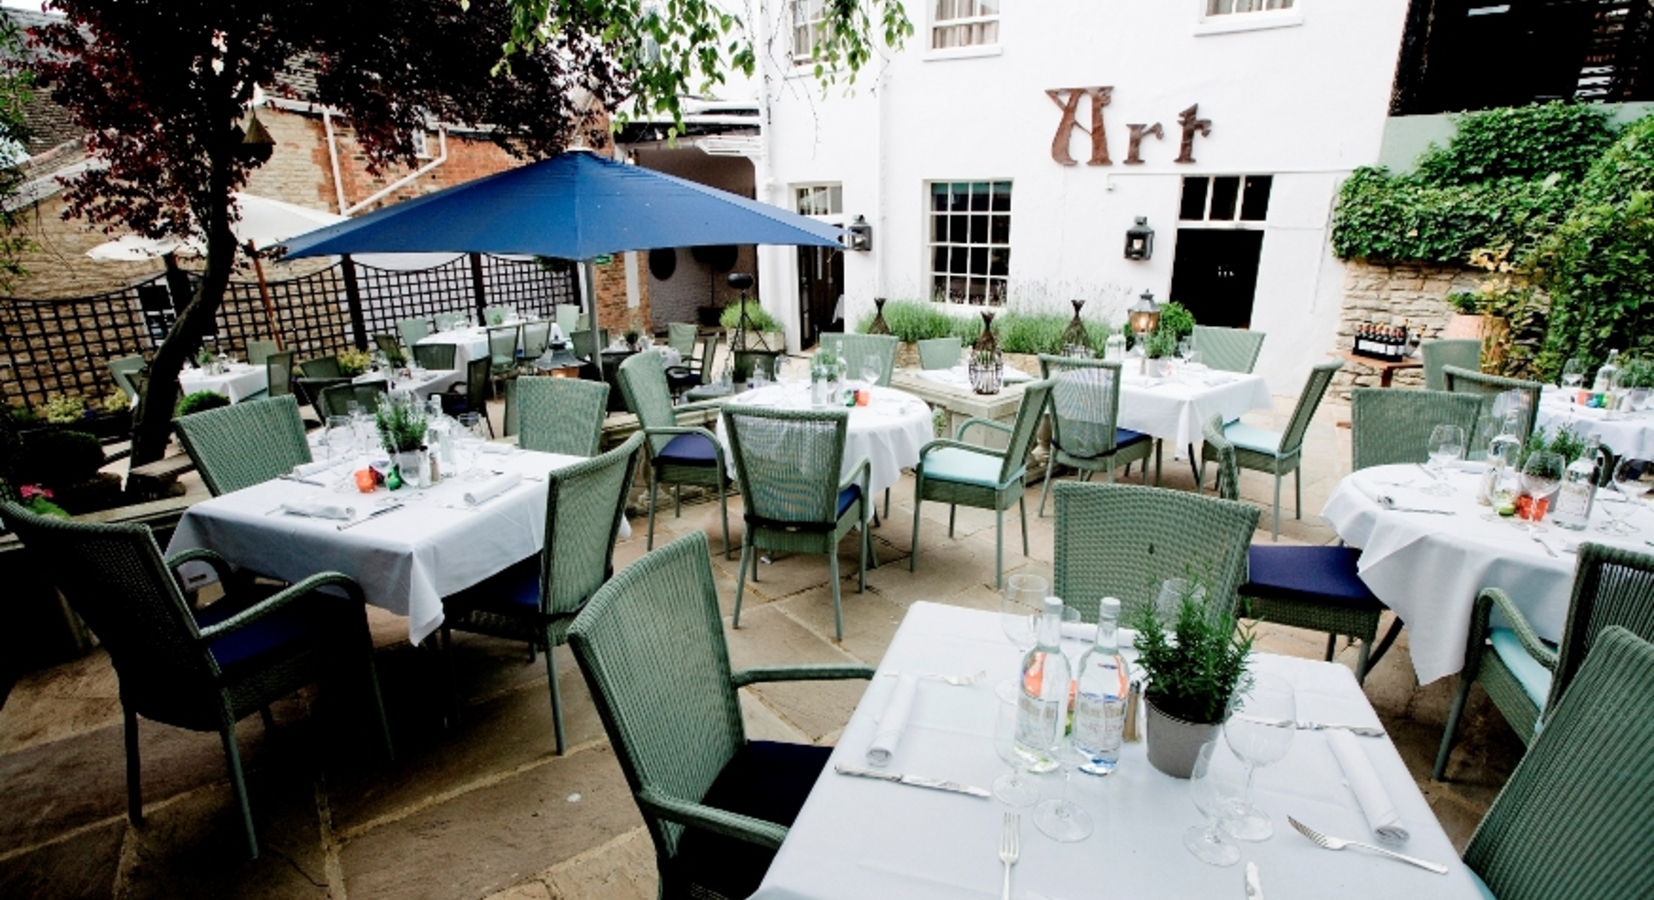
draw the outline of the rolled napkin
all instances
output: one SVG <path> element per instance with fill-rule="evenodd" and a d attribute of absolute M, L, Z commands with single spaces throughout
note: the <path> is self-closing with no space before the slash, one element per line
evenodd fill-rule
<path fill-rule="evenodd" d="M 340 464 L 341 460 L 322 460 L 295 466 L 291 474 L 298 478 L 305 478 L 332 468 Z"/>
<path fill-rule="evenodd" d="M 285 514 L 333 520 L 351 520 L 355 514 L 353 508 L 340 504 L 317 500 L 293 501 L 283 503 L 280 508 Z"/>
<path fill-rule="evenodd" d="M 879 720 L 878 731 L 869 746 L 866 755 L 868 764 L 878 767 L 885 767 L 890 763 L 903 735 L 912 707 L 918 684 L 918 677 L 910 673 L 904 673 L 898 676 L 896 685 Z"/>
<path fill-rule="evenodd" d="M 464 503 L 473 506 L 479 505 L 511 489 L 521 482 L 522 474 L 513 472 L 496 476 L 480 484 L 464 494 Z"/>
<path fill-rule="evenodd" d="M 1398 843 L 1407 842 L 1409 835 L 1378 775 L 1360 747 L 1356 736 L 1344 730 L 1330 729 L 1325 732 L 1327 742 L 1344 774 L 1346 784 L 1355 795 L 1359 805 L 1375 835 L 1385 841 Z"/>
<path fill-rule="evenodd" d="M 504 455 L 510 454 L 515 448 L 512 444 L 489 442 L 484 442 L 481 447 L 482 452 L 486 454 Z"/>
<path fill-rule="evenodd" d="M 1066 622 L 1061 625 L 1061 638 L 1095 643 L 1097 627 L 1094 623 L 1073 622 Z"/>

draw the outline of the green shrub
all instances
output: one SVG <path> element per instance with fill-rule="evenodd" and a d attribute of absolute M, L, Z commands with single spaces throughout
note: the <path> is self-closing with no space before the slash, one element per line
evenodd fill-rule
<path fill-rule="evenodd" d="M 181 417 L 208 410 L 227 406 L 231 404 L 228 398 L 212 391 L 203 390 L 189 394 L 180 400 L 174 417 Z"/>
<path fill-rule="evenodd" d="M 893 300 L 887 302 L 883 310 L 884 318 L 892 335 L 905 342 L 912 342 L 949 336 L 954 328 L 954 319 L 932 302 L 919 300 Z M 855 330 L 864 334 L 873 321 L 875 312 L 868 312 L 859 320 Z"/>
<path fill-rule="evenodd" d="M 742 308 L 745 307 L 749 327 L 761 332 L 782 331 L 780 323 L 776 320 L 755 299 L 746 301 L 738 301 L 725 307 L 720 317 L 720 324 L 724 329 L 732 331 L 739 326 Z"/>
<path fill-rule="evenodd" d="M 1579 181 L 1616 138 L 1609 112 L 1603 106 L 1554 101 L 1545 103 L 1485 110 L 1452 117 L 1456 128 L 1447 148 L 1433 146 L 1417 160 L 1416 173 L 1425 183 L 1445 187 L 1511 178 L 1526 179 L 1543 178 L 1555 173 L 1569 181 Z"/>
<path fill-rule="evenodd" d="M 90 480 L 105 463 L 103 450 L 97 437 L 88 433 L 64 429 L 48 429 L 24 435 L 15 466 L 15 481 L 20 484 L 40 484 L 56 489 Z"/>

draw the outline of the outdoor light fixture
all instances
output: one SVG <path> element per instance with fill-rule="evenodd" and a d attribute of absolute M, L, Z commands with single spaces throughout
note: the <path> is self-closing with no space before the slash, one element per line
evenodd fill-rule
<path fill-rule="evenodd" d="M 535 362 L 535 367 L 547 372 L 551 377 L 578 378 L 583 362 L 569 351 L 569 343 L 565 341 L 553 344 L 547 352 Z"/>
<path fill-rule="evenodd" d="M 1157 327 L 1161 314 L 1160 306 L 1154 299 L 1151 291 L 1145 290 L 1137 302 L 1128 309 L 1128 316 L 1133 330 L 1141 339 Z"/>
<path fill-rule="evenodd" d="M 1152 256 L 1154 237 L 1154 231 L 1147 223 L 1147 217 L 1136 217 L 1136 224 L 1126 232 L 1124 255 L 1126 259 L 1135 260 L 1149 260 Z"/>
<path fill-rule="evenodd" d="M 872 227 L 862 215 L 857 215 L 852 223 L 847 227 L 848 239 L 848 249 L 860 252 L 866 252 L 871 250 Z"/>

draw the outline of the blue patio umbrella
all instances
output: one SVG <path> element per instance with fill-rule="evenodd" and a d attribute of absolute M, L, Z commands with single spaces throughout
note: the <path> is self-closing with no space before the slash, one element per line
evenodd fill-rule
<path fill-rule="evenodd" d="M 572 260 L 588 260 L 603 254 L 659 248 L 736 244 L 839 246 L 842 230 L 780 208 L 665 174 L 607 159 L 585 151 L 569 151 L 558 156 L 469 182 L 288 239 L 286 258 L 355 253 L 449 252 L 537 255 Z"/>

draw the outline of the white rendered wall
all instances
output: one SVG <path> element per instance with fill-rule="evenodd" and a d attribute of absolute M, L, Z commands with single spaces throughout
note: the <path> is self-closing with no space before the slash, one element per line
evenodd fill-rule
<path fill-rule="evenodd" d="M 1298 0 L 1298 25 L 1199 35 L 1203 0 L 1006 0 L 997 53 L 944 60 L 927 53 L 929 3 L 909 4 L 917 31 L 905 50 L 863 71 L 851 97 L 775 67 L 769 74 L 767 157 L 759 163 L 758 198 L 791 208 L 793 184 L 841 182 L 846 223 L 860 213 L 875 227 L 872 253 L 846 253 L 847 322 L 854 323 L 876 296 L 919 297 L 928 294 L 927 184 L 933 180 L 1012 180 L 1011 305 L 1090 298 L 1118 323 L 1124 303 L 1146 288 L 1165 300 L 1172 273 L 1181 178 L 1186 175 L 1274 174 L 1251 327 L 1269 334 L 1258 369 L 1276 393 L 1295 394 L 1311 366 L 1332 349 L 1344 268 L 1330 253 L 1327 226 L 1337 185 L 1352 168 L 1378 160 L 1407 0 Z M 1106 85 L 1114 88 L 1104 115 L 1112 166 L 1086 166 L 1091 142 L 1082 131 L 1071 132 L 1069 148 L 1079 165 L 1063 167 L 1051 158 L 1051 143 L 1062 114 L 1045 90 Z M 794 250 L 765 247 L 760 260 L 766 308 L 789 325 L 789 342 L 795 342 L 798 304 Z M 1195 164 L 1174 164 L 1181 134 L 1178 113 L 1196 102 L 1213 132 L 1194 141 Z M 1123 259 L 1124 234 L 1137 216 L 1147 216 L 1157 239 L 1153 260 L 1136 262 Z M 1144 139 L 1141 165 L 1125 165 L 1129 123 L 1160 122 L 1165 139 Z M 1081 101 L 1078 121 L 1089 125 L 1089 101 Z"/>

